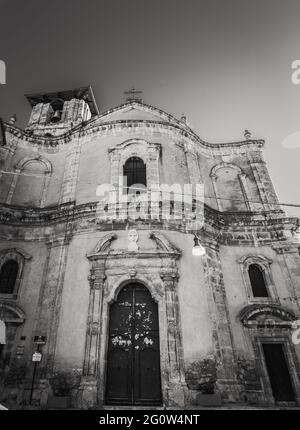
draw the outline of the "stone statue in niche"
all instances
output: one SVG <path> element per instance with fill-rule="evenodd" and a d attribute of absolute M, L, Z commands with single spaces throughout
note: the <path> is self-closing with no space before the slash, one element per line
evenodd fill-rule
<path fill-rule="evenodd" d="M 129 243 L 128 246 L 128 251 L 138 252 L 139 248 L 137 244 L 138 238 L 138 233 L 135 229 L 131 229 L 130 231 L 129 229 L 128 236 Z"/>

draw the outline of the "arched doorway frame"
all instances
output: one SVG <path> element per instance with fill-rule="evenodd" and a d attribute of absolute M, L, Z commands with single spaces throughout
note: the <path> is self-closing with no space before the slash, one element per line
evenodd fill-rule
<path fill-rule="evenodd" d="M 152 252 L 148 251 L 129 252 L 115 251 L 110 250 L 110 243 L 117 238 L 114 233 L 108 234 L 88 257 L 92 264 L 89 277 L 90 287 L 90 300 L 82 386 L 82 407 L 101 406 L 105 404 L 105 395 L 109 322 L 109 306 L 115 301 L 118 294 L 124 286 L 134 282 L 144 285 L 149 291 L 153 299 L 157 302 L 158 308 L 160 351 L 160 361 L 162 396 L 163 405 L 183 407 L 186 384 L 184 375 L 179 304 L 177 291 L 178 273 L 176 261 L 180 256 L 180 252 L 170 244 L 166 238 L 159 233 L 151 232 L 150 236 L 161 248 Z"/>
<path fill-rule="evenodd" d="M 298 370 L 299 366 L 296 351 L 291 339 L 293 324 L 296 319 L 295 315 L 289 310 L 278 304 L 262 303 L 260 304 L 252 304 L 247 306 L 240 311 L 239 318 L 244 328 L 244 333 L 247 339 L 249 339 L 257 371 L 260 376 L 261 390 L 258 394 L 260 402 L 268 405 L 275 406 L 276 402 L 273 395 L 269 376 L 263 351 L 263 344 L 280 344 L 282 345 L 292 384 L 295 396 L 295 402 L 300 406 L 300 388 L 299 384 L 300 376 Z"/>

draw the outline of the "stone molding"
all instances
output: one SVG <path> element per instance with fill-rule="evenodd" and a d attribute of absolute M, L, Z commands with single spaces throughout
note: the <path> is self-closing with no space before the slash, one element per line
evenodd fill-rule
<path fill-rule="evenodd" d="M 109 149 L 111 168 L 111 173 L 110 184 L 117 186 L 123 186 L 123 184 L 119 184 L 120 177 L 123 177 L 123 167 L 128 159 L 132 157 L 138 157 L 142 159 L 146 166 L 147 184 L 148 189 L 153 184 L 159 184 L 159 171 L 158 162 L 161 150 L 161 145 L 157 143 L 151 143 L 146 140 L 133 138 L 135 139 L 129 139 Z"/>
<path fill-rule="evenodd" d="M 278 302 L 279 300 L 275 284 L 273 278 L 271 268 L 272 260 L 262 255 L 258 254 L 252 254 L 250 255 L 243 256 L 237 260 L 241 267 L 242 275 L 247 294 L 248 300 L 250 302 L 258 302 L 262 303 L 271 302 Z M 248 271 L 251 264 L 256 264 L 261 268 L 263 275 L 265 283 L 266 288 L 268 292 L 269 297 L 254 297 Z"/>
<path fill-rule="evenodd" d="M 253 304 L 243 308 L 240 312 L 238 317 L 244 326 L 250 328 L 292 328 L 292 324 L 296 319 L 295 315 L 290 311 L 280 306 L 272 304 Z M 268 317 L 263 321 L 259 321 L 261 316 Z"/>
<path fill-rule="evenodd" d="M 87 257 L 91 263 L 89 279 L 90 287 L 90 298 L 87 325 L 87 332 L 83 373 L 83 382 L 88 379 L 95 381 L 93 399 L 97 399 L 97 405 L 103 405 L 105 401 L 105 381 L 109 308 L 110 304 L 114 302 L 120 290 L 127 284 L 138 282 L 148 288 L 154 300 L 158 303 L 160 330 L 161 376 L 163 380 L 163 400 L 165 404 L 184 406 L 184 391 L 185 383 L 183 365 L 183 355 L 178 294 L 177 290 L 178 272 L 176 261 L 180 255 L 180 251 L 161 233 L 152 231 L 149 236 L 155 243 L 158 249 L 151 251 L 125 252 L 121 249 L 110 250 L 110 245 L 117 237 L 116 232 L 105 235 Z"/>
<path fill-rule="evenodd" d="M 251 205 L 249 197 L 250 197 L 247 176 L 239 166 L 233 163 L 221 162 L 211 168 L 210 175 L 213 185 L 214 192 L 216 197 L 219 195 L 218 190 L 217 177 L 218 179 L 218 172 L 220 169 L 227 168 L 233 169 L 237 172 L 237 176 L 243 196 L 246 207 L 249 211 L 253 210 L 253 206 Z M 222 212 L 222 202 L 217 199 L 218 210 Z"/>
<path fill-rule="evenodd" d="M 15 303 L 6 301 L 1 301 L 1 298 L 0 301 L 0 318 L 3 319 L 6 324 L 16 324 L 20 325 L 24 323 L 26 319 L 26 315 L 22 308 L 16 305 Z"/>
<path fill-rule="evenodd" d="M 216 154 L 242 153 L 246 150 L 253 151 L 261 149 L 264 145 L 264 141 L 252 139 L 238 142 L 226 143 L 210 143 L 203 140 L 185 124 L 171 115 L 159 109 L 143 103 L 131 102 L 109 110 L 91 119 L 84 124 L 77 125 L 71 130 L 58 137 L 48 137 L 34 136 L 27 131 L 24 131 L 5 122 L 6 131 L 12 135 L 34 146 L 41 147 L 45 150 L 51 152 L 59 150 L 60 147 L 70 142 L 77 134 L 80 137 L 99 132 L 105 134 L 112 131 L 124 133 L 124 127 L 133 128 L 145 128 L 149 134 L 151 128 L 169 132 L 188 142 L 193 142 L 196 146 L 198 151 L 209 154 L 213 151 Z M 131 106 L 137 106 L 146 110 L 151 111 L 161 116 L 161 120 L 154 121 L 146 120 L 125 120 L 109 121 L 109 119 L 104 119 L 112 113 Z"/>
<path fill-rule="evenodd" d="M 45 170 L 41 176 L 43 176 L 43 185 L 41 194 L 39 198 L 39 206 L 44 208 L 46 200 L 52 172 L 52 166 L 50 162 L 44 157 L 40 155 L 36 155 L 38 156 L 25 157 L 18 162 L 15 166 L 15 174 L 10 185 L 6 201 L 6 204 L 10 204 L 12 200 L 15 189 L 19 180 L 21 180 L 21 174 L 27 163 L 34 162 L 38 162 L 44 165 Z"/>

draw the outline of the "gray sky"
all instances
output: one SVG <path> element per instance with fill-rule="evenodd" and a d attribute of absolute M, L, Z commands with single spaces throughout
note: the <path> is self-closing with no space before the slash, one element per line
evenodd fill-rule
<path fill-rule="evenodd" d="M 24 127 L 29 117 L 30 109 L 23 95 L 27 93 L 70 89 L 77 86 L 92 85 L 100 112 L 124 102 L 123 91 L 132 85 L 142 89 L 145 102 L 161 108 L 178 117 L 185 113 L 193 129 L 205 140 L 218 142 L 240 140 L 245 129 L 251 130 L 254 137 L 266 139 L 266 158 L 274 185 L 281 201 L 300 203 L 299 180 L 300 144 L 294 149 L 284 147 L 282 143 L 286 136 L 300 130 L 300 86 L 291 83 L 291 63 L 300 57 L 300 0 L 46 0 L 0 0 L 0 58 L 7 64 L 7 84 L 0 86 L 0 114 L 5 120 L 16 112 L 19 126 Z M 288 213 L 300 216 L 300 210 L 287 209 Z"/>

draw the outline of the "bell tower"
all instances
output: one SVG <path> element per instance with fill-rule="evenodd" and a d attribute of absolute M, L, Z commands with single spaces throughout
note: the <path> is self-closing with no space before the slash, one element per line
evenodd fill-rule
<path fill-rule="evenodd" d="M 98 108 L 93 93 L 92 88 L 89 86 L 75 89 L 49 93 L 44 93 L 25 95 L 31 106 L 32 110 L 28 125 L 25 129 L 35 135 L 56 136 L 63 134 L 77 125 L 88 120 L 93 116 L 99 113 Z"/>

